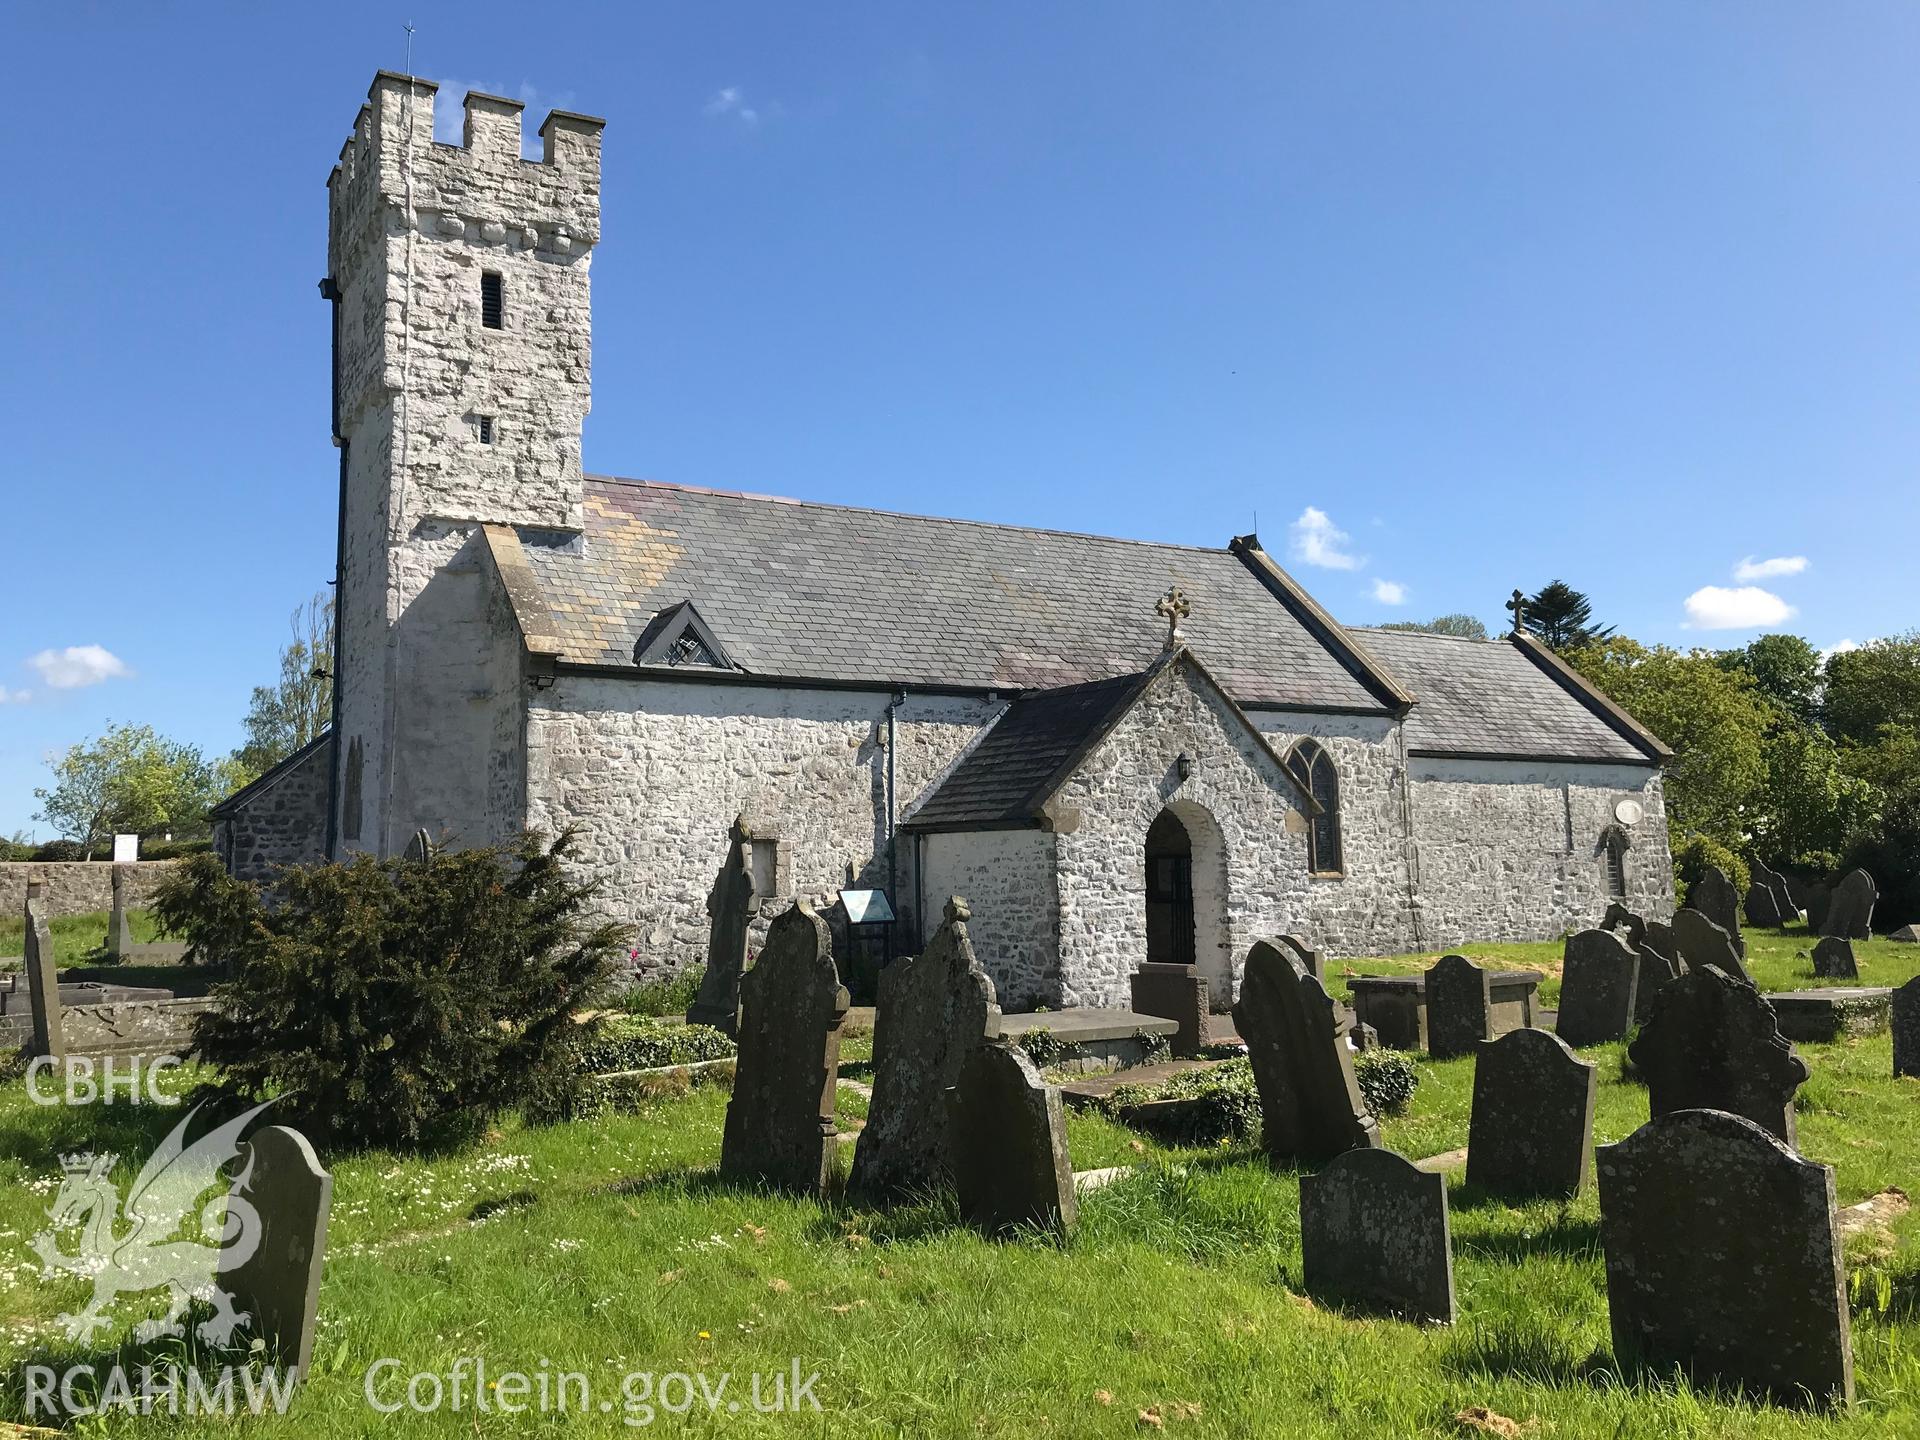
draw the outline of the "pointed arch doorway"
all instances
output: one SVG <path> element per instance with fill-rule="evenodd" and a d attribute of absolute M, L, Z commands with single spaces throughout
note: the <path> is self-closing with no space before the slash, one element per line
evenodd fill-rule
<path fill-rule="evenodd" d="M 1157 814 L 1144 838 L 1147 962 L 1197 966 L 1208 981 L 1215 1009 L 1226 1008 L 1232 1001 L 1227 926 L 1227 871 L 1224 840 L 1216 820 L 1205 808 L 1188 800 L 1173 800 Z"/>
<path fill-rule="evenodd" d="M 1168 808 L 1153 821 L 1146 835 L 1147 962 L 1188 965 L 1195 964 L 1192 856 L 1191 838 L 1182 821 Z"/>

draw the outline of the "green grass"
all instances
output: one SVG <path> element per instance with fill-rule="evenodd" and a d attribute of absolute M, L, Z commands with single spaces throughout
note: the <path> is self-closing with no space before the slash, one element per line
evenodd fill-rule
<path fill-rule="evenodd" d="M 61 967 L 103 963 L 106 957 L 104 949 L 109 929 L 110 911 L 101 911 L 51 918 L 49 926 L 53 939 L 56 965 Z M 0 917 L 0 956 L 20 957 L 24 951 L 24 916 L 17 914 Z M 136 944 L 151 943 L 162 938 L 149 911 L 136 908 L 128 911 L 129 926 Z"/>
<path fill-rule="evenodd" d="M 1611 1371 L 1595 1198 L 1509 1207 L 1451 1183 L 1460 1324 L 1450 1330 L 1343 1316 L 1299 1296 L 1298 1179 L 1241 1148 L 1170 1149 L 1090 1113 L 1068 1120 L 1075 1168 L 1135 1164 L 1140 1174 L 1084 1198 L 1076 1237 L 992 1242 L 959 1227 L 942 1197 L 888 1211 L 786 1197 L 721 1184 L 714 1173 L 727 1096 L 706 1088 L 629 1114 L 539 1131 L 507 1121 L 462 1154 L 328 1156 L 336 1182 L 316 1372 L 285 1417 L 245 1421 L 245 1435 L 624 1434 L 619 1411 L 537 1419 L 492 1413 L 374 1416 L 362 1398 L 365 1369 L 381 1356 L 445 1374 L 459 1356 L 482 1355 L 493 1370 L 580 1370 L 610 1400 L 627 1370 L 747 1373 L 817 1367 L 823 1416 L 658 1415 L 659 1428 L 700 1434 L 1134 1436 L 1152 1406 L 1168 1433 L 1194 1435 L 1452 1436 L 1458 1410 L 1481 1404 L 1554 1437 L 1910 1436 L 1920 1432 L 1920 1230 L 1911 1219 L 1854 1252 L 1876 1304 L 1854 1318 L 1860 1406 L 1849 1420 L 1807 1417 L 1669 1387 L 1628 1387 Z M 77 1280 L 43 1280 L 25 1244 L 41 1227 L 63 1151 L 115 1149 L 121 1183 L 180 1112 L 143 1108 L 46 1109 L 28 1104 L 17 1079 L 0 1096 L 0 1415 L 20 1419 L 22 1364 L 32 1356 L 73 1357 L 53 1318 L 84 1297 Z M 1802 1048 L 1815 1074 L 1801 1094 L 1802 1148 L 1835 1168 L 1840 1204 L 1913 1179 L 1920 1159 L 1920 1081 L 1892 1080 L 1887 1037 Z M 1418 1058 L 1422 1079 L 1406 1115 L 1385 1122 L 1386 1143 L 1415 1157 L 1466 1143 L 1472 1063 Z M 1619 1046 L 1591 1050 L 1603 1079 L 1595 1131 L 1601 1143 L 1628 1135 L 1646 1116 L 1645 1092 L 1620 1080 Z M 232 1434 L 227 1422 L 161 1417 L 112 1421 L 112 1434 Z M 842 1086 L 841 1127 L 853 1129 L 866 1103 Z M 859 1073 L 870 1041 L 850 1035 L 842 1053 Z M 138 1314 L 121 1307 L 121 1340 Z"/>

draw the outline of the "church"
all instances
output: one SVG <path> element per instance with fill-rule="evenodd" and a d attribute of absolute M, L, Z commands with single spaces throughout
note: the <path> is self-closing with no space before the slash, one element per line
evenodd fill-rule
<path fill-rule="evenodd" d="M 1252 941 L 1285 931 L 1334 956 L 1432 950 L 1469 941 L 1544 939 L 1595 922 L 1612 898 L 1659 919 L 1674 908 L 1659 741 L 1523 632 L 1490 641 L 1341 626 L 1248 534 L 1209 549 L 823 504 L 585 473 L 580 436 L 591 398 L 590 263 L 600 235 L 601 119 L 555 110 L 540 123 L 541 159 L 523 159 L 521 104 L 467 94 L 463 144 L 434 141 L 434 84 L 382 71 L 328 180 L 333 434 L 340 467 L 334 715 L 330 731 L 215 809 L 217 846 L 237 876 L 363 851 L 395 855 L 423 830 L 438 845 L 508 843 L 526 829 L 574 832 L 573 864 L 598 886 L 596 906 L 633 930 L 637 967 L 662 974 L 705 959 L 709 893 L 740 821 L 761 920 L 803 898 L 834 921 L 837 945 L 883 891 L 894 953 L 916 953 L 953 893 L 969 898 L 975 947 L 1007 1010 L 1127 1004 L 1129 975 L 1145 960 L 1196 965 L 1224 1006 Z"/>

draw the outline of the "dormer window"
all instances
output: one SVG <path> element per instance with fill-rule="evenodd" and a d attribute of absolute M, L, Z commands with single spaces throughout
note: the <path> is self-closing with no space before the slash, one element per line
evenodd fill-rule
<path fill-rule="evenodd" d="M 481 318 L 484 328 L 503 329 L 504 307 L 503 276 L 498 272 L 486 271 L 481 274 Z"/>
<path fill-rule="evenodd" d="M 635 647 L 635 664 L 644 665 L 738 669 L 716 634 L 708 627 L 691 602 L 683 602 L 656 614 L 642 633 Z"/>

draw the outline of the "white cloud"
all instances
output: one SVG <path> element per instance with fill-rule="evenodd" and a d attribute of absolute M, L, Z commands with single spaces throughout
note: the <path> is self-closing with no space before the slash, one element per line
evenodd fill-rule
<path fill-rule="evenodd" d="M 1405 602 L 1408 588 L 1402 583 L 1376 577 L 1372 583 L 1372 597 L 1381 604 L 1397 606 Z"/>
<path fill-rule="evenodd" d="M 1744 584 L 1759 580 L 1801 574 L 1808 568 L 1809 562 L 1805 556 L 1783 556 L 1757 560 L 1749 555 L 1736 565 L 1733 572 L 1733 579 Z"/>
<path fill-rule="evenodd" d="M 1776 595 L 1756 586 L 1733 587 L 1705 586 L 1689 595 L 1684 603 L 1688 618 L 1682 628 L 1701 629 L 1752 629 L 1780 623 L 1796 615 L 1796 609 Z"/>
<path fill-rule="evenodd" d="M 1858 642 L 1850 638 L 1844 638 L 1821 650 L 1820 655 L 1823 662 L 1834 655 L 1856 651 L 1863 648 L 1862 642 Z"/>
<path fill-rule="evenodd" d="M 524 80 L 515 89 L 487 80 L 440 78 L 434 106 L 434 138 L 442 143 L 459 146 L 464 144 L 466 94 L 474 92 L 517 99 L 525 106 L 522 117 L 522 156 L 529 160 L 540 160 L 544 153 L 544 142 L 538 134 L 538 128 L 549 110 L 575 108 L 576 93 L 570 89 L 556 94 L 544 92 Z"/>
<path fill-rule="evenodd" d="M 715 92 L 703 108 L 703 113 L 711 117 L 732 116 L 742 124 L 750 127 L 756 125 L 761 117 L 760 109 L 746 103 L 742 89 L 737 86 L 726 86 Z"/>
<path fill-rule="evenodd" d="M 31 699 L 31 692 L 22 690 L 10 690 L 4 686 L 0 686 L 0 704 L 25 704 Z"/>
<path fill-rule="evenodd" d="M 64 650 L 45 649 L 26 662 L 38 672 L 47 686 L 54 689 L 80 688 L 100 683 L 110 678 L 129 676 L 131 672 L 124 662 L 100 645 L 67 646 Z"/>
<path fill-rule="evenodd" d="M 1350 536 L 1335 526 L 1326 513 L 1309 505 L 1289 527 L 1291 557 L 1298 562 L 1321 568 L 1344 570 L 1356 570 L 1365 562 L 1349 550 Z"/>

